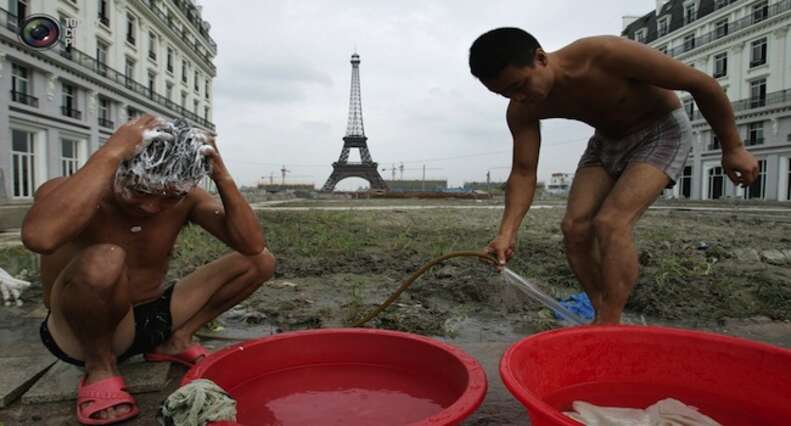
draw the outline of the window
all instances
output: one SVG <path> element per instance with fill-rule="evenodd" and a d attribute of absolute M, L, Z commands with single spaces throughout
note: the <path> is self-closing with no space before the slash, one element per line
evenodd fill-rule
<path fill-rule="evenodd" d="M 695 37 L 694 33 L 692 33 L 684 36 L 683 41 L 684 51 L 688 51 L 694 49 L 695 47 Z"/>
<path fill-rule="evenodd" d="M 209 113 L 210 109 L 208 106 L 204 106 L 204 120 L 209 121 Z"/>
<path fill-rule="evenodd" d="M 139 113 L 135 108 L 131 106 L 127 106 L 126 110 L 127 116 L 127 120 L 130 121 L 136 118 L 139 114 Z"/>
<path fill-rule="evenodd" d="M 755 40 L 751 44 L 750 67 L 754 67 L 762 65 L 766 63 L 767 55 L 767 38 L 761 38 L 763 39 Z"/>
<path fill-rule="evenodd" d="M 635 32 L 635 40 L 642 43 L 645 43 L 646 39 L 647 31 L 645 28 L 641 28 Z"/>
<path fill-rule="evenodd" d="M 715 10 L 727 6 L 729 0 L 715 0 L 714 6 L 715 8 Z"/>
<path fill-rule="evenodd" d="M 133 45 L 136 45 L 136 19 L 132 14 L 127 14 L 127 33 L 126 35 L 127 41 Z"/>
<path fill-rule="evenodd" d="M 35 154 L 34 150 L 35 140 L 35 134 L 31 132 L 16 129 L 12 129 L 12 152 L 13 196 L 16 198 L 28 198 L 33 196 L 35 185 Z"/>
<path fill-rule="evenodd" d="M 149 96 L 153 97 L 154 93 L 156 93 L 156 75 L 153 71 L 149 71 L 148 76 L 148 86 Z"/>
<path fill-rule="evenodd" d="M 761 79 L 750 82 L 750 107 L 753 108 L 761 107 L 765 106 L 766 102 L 766 79 Z"/>
<path fill-rule="evenodd" d="M 111 110 L 111 102 L 109 99 L 100 96 L 99 99 L 98 122 L 99 125 L 106 128 L 114 128 L 114 123 L 110 120 Z"/>
<path fill-rule="evenodd" d="M 134 82 L 135 67 L 136 63 L 135 63 L 134 59 L 130 58 L 131 57 L 126 57 L 125 64 L 125 79 L 127 87 L 131 87 L 133 80 Z"/>
<path fill-rule="evenodd" d="M 691 197 L 692 173 L 692 166 L 686 166 L 683 171 L 681 179 L 681 196 L 686 199 L 692 198 Z"/>
<path fill-rule="evenodd" d="M 718 78 L 723 77 L 727 75 L 727 52 L 723 52 L 714 56 L 714 68 L 713 77 Z"/>
<path fill-rule="evenodd" d="M 199 72 L 196 70 L 194 73 L 193 83 L 194 89 L 197 92 L 199 92 L 200 88 L 199 81 Z"/>
<path fill-rule="evenodd" d="M 182 81 L 183 83 L 187 83 L 188 78 L 187 75 L 187 71 L 188 65 L 186 60 L 182 60 Z"/>
<path fill-rule="evenodd" d="M 79 161 L 79 141 L 75 140 L 63 139 L 62 142 L 61 160 L 62 170 L 62 176 L 69 176 L 75 173 L 80 166 Z"/>
<path fill-rule="evenodd" d="M 759 22 L 765 20 L 768 16 L 769 9 L 768 0 L 764 0 L 755 3 L 752 7 L 752 12 L 753 22 Z"/>
<path fill-rule="evenodd" d="M 108 3 L 108 0 L 98 0 L 98 15 L 99 21 L 103 24 L 108 27 L 110 26 Z"/>
<path fill-rule="evenodd" d="M 728 34 L 729 28 L 728 23 L 728 19 L 726 18 L 715 23 L 715 38 L 719 38 L 723 37 Z"/>
<path fill-rule="evenodd" d="M 657 27 L 658 36 L 660 37 L 668 33 L 669 31 L 669 17 L 663 17 L 658 20 Z"/>
<path fill-rule="evenodd" d="M 708 199 L 719 199 L 723 197 L 724 193 L 724 181 L 723 170 L 720 166 L 709 169 L 708 184 Z"/>
<path fill-rule="evenodd" d="M 173 84 L 171 82 L 167 82 L 166 85 L 165 97 L 166 97 L 168 101 L 172 101 Z"/>
<path fill-rule="evenodd" d="M 184 92 L 182 92 L 181 95 L 181 106 L 182 110 L 185 110 L 186 108 L 186 104 L 187 94 Z"/>
<path fill-rule="evenodd" d="M 149 32 L 149 49 L 148 54 L 149 58 L 155 61 L 156 61 L 157 57 L 157 36 L 153 32 Z"/>
<path fill-rule="evenodd" d="M 747 140 L 745 142 L 747 146 L 750 146 L 763 144 L 764 138 L 764 126 L 762 121 L 748 124 Z"/>
<path fill-rule="evenodd" d="M 691 2 L 684 5 L 685 25 L 695 21 L 697 17 L 697 6 L 695 2 Z"/>
<path fill-rule="evenodd" d="M 63 91 L 62 96 L 62 115 L 77 119 L 81 119 L 81 112 L 77 108 L 76 93 L 77 95 L 77 88 L 71 84 L 63 83 L 62 88 Z"/>
<path fill-rule="evenodd" d="M 786 200 L 791 201 L 791 158 L 790 158 L 786 161 L 788 161 L 787 167 L 788 173 L 786 185 L 787 189 L 786 198 Z"/>
<path fill-rule="evenodd" d="M 17 21 L 8 20 L 7 24 L 10 30 L 16 31 L 18 27 L 21 27 L 24 21 L 27 16 L 27 12 L 29 8 L 28 4 L 28 0 L 8 0 L 9 10 L 9 14 L 17 17 Z"/>
<path fill-rule="evenodd" d="M 692 120 L 694 119 L 694 107 L 695 107 L 693 99 L 685 99 L 683 103 L 684 107 L 689 119 Z"/>
<path fill-rule="evenodd" d="M 206 99 L 208 99 L 210 98 L 209 91 L 210 87 L 209 80 L 207 77 L 204 81 L 204 95 Z"/>
<path fill-rule="evenodd" d="M 168 72 L 173 73 L 174 69 L 173 60 L 174 53 L 173 48 L 172 48 L 168 46 L 167 49 L 166 67 Z"/>
<path fill-rule="evenodd" d="M 109 45 L 99 40 L 97 40 L 96 56 L 97 72 L 102 75 L 106 76 L 107 72 L 107 62 Z"/>
<path fill-rule="evenodd" d="M 199 102 L 196 98 L 194 101 L 193 99 L 193 112 L 196 114 L 194 115 L 198 115 L 199 106 Z"/>
<path fill-rule="evenodd" d="M 766 186 L 767 172 L 766 168 L 767 166 L 767 160 L 758 160 L 759 168 L 759 174 L 756 180 L 745 190 L 744 197 L 746 199 L 757 199 L 761 200 L 765 199 Z"/>
<path fill-rule="evenodd" d="M 721 149 L 720 144 L 720 143 L 716 135 L 712 134 L 710 143 L 709 143 L 708 147 L 707 147 L 709 151 L 713 151 Z"/>
<path fill-rule="evenodd" d="M 12 91 L 15 93 L 26 95 L 29 93 L 29 73 L 28 69 L 15 63 L 12 66 Z"/>

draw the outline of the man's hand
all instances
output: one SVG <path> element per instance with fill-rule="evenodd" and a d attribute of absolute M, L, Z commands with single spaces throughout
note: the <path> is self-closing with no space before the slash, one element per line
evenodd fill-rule
<path fill-rule="evenodd" d="M 215 180 L 219 178 L 227 176 L 228 174 L 227 170 L 221 157 L 216 145 L 214 136 L 206 133 L 204 145 L 200 149 L 200 153 L 206 157 L 211 162 L 211 178 Z"/>
<path fill-rule="evenodd" d="M 128 122 L 121 126 L 115 131 L 106 144 L 105 148 L 119 155 L 122 160 L 126 160 L 130 159 L 140 152 L 155 139 L 159 138 L 168 139 L 172 139 L 174 136 L 156 129 L 164 124 L 162 120 L 150 114 L 146 114 Z"/>
<path fill-rule="evenodd" d="M 743 147 L 740 147 L 731 151 L 723 152 L 722 165 L 731 181 L 735 184 L 739 184 L 743 187 L 749 186 L 757 177 L 759 173 L 759 168 L 758 163 L 754 156 Z"/>
<path fill-rule="evenodd" d="M 513 256 L 516 243 L 516 236 L 510 237 L 500 234 L 494 240 L 490 242 L 488 246 L 484 248 L 484 252 L 488 254 L 494 254 L 497 258 L 499 266 L 500 267 L 504 266 L 510 259 Z"/>

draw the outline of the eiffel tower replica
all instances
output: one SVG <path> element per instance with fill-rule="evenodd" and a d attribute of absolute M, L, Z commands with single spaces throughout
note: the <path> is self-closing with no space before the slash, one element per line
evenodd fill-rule
<path fill-rule="evenodd" d="M 322 188 L 322 192 L 332 192 L 339 181 L 349 177 L 357 177 L 367 180 L 370 185 L 370 190 L 380 190 L 387 191 L 388 187 L 378 171 L 377 163 L 373 161 L 367 146 L 367 138 L 364 133 L 362 113 L 359 68 L 360 61 L 358 53 L 354 53 L 351 57 L 352 70 L 348 120 L 346 134 L 343 138 L 344 144 L 338 161 L 333 163 L 333 172 Z M 347 161 L 352 148 L 359 149 L 361 162 L 357 163 Z"/>

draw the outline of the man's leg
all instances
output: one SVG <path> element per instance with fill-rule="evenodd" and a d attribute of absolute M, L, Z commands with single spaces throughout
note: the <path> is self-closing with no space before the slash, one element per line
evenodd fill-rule
<path fill-rule="evenodd" d="M 85 384 L 88 385 L 119 374 L 116 364 L 116 357 L 130 346 L 134 337 L 134 324 L 125 263 L 125 251 L 120 247 L 109 244 L 101 244 L 87 247 L 67 265 L 53 286 L 51 296 L 51 314 L 47 325 L 53 338 L 64 352 L 71 357 L 85 362 Z M 109 419 L 128 413 L 131 408 L 128 404 L 122 404 L 94 414 L 94 418 Z"/>
<path fill-rule="evenodd" d="M 601 279 L 600 265 L 593 223 L 594 217 L 616 181 L 600 166 L 579 168 L 576 173 L 569 196 L 567 208 L 561 226 L 563 232 L 567 258 L 574 273 L 588 295 L 598 315 L 601 307 L 604 288 Z"/>
<path fill-rule="evenodd" d="M 601 312 L 597 317 L 598 323 L 619 323 L 623 309 L 638 278 L 638 257 L 633 240 L 633 226 L 645 211 L 656 199 L 669 182 L 669 178 L 659 169 L 649 164 L 636 162 L 629 165 L 622 176 L 618 180 L 594 219 L 595 232 L 602 252 L 602 277 L 605 288 Z"/>
<path fill-rule="evenodd" d="M 191 344 L 193 334 L 210 321 L 248 297 L 273 275 L 275 268 L 275 259 L 266 248 L 261 254 L 249 256 L 236 252 L 230 253 L 214 261 L 199 268 L 179 281 L 175 286 L 171 302 L 171 306 L 173 334 L 170 339 L 157 348 L 155 352 L 178 354 Z"/>

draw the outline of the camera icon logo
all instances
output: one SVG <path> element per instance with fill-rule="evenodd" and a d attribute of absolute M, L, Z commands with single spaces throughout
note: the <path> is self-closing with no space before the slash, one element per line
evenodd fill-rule
<path fill-rule="evenodd" d="M 42 14 L 28 16 L 22 23 L 17 34 L 20 40 L 28 46 L 38 49 L 48 49 L 55 45 L 61 38 L 63 33 L 62 28 L 59 22 L 51 16 Z"/>

